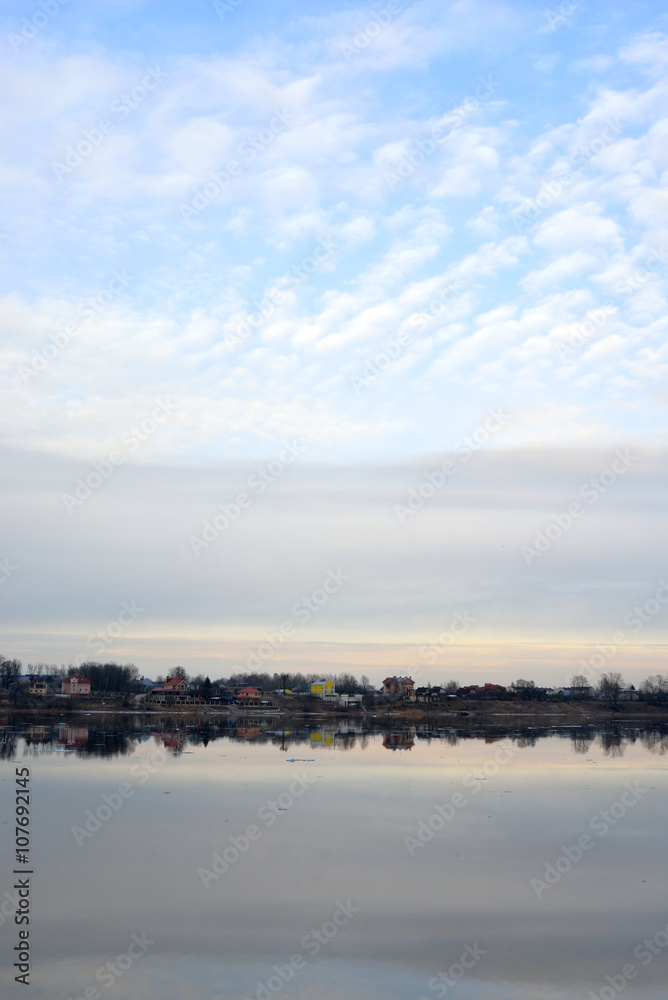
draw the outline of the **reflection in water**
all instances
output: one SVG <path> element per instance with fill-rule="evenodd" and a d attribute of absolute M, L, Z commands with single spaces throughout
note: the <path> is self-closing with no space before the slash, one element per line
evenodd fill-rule
<path fill-rule="evenodd" d="M 31 996 L 39 1000 L 113 996 L 159 1000 L 414 1000 L 446 996 L 459 1000 L 607 1000 L 606 986 L 631 962 L 636 973 L 623 987 L 624 1000 L 665 1000 L 665 962 L 668 957 L 665 902 L 666 755 L 668 727 L 628 725 L 479 727 L 469 718 L 456 727 L 393 721 L 391 728 L 368 727 L 345 720 L 308 725 L 283 719 L 211 718 L 194 724 L 183 717 L 93 716 L 12 717 L 0 729 L 3 789 L 11 788 L 16 758 L 31 767 L 32 862 L 35 867 Z M 15 925 L 3 916 L 0 933 L 4 959 L 10 957 Z M 2 995 L 18 995 L 7 960 L 0 976 Z M 11 842 L 0 842 L 0 872 L 12 872 Z M 647 963 L 637 950 L 645 939 L 657 950 Z"/>
<path fill-rule="evenodd" d="M 275 730 L 275 719 L 222 718 L 190 723 L 179 717 L 106 716 L 91 723 L 89 717 L 71 716 L 66 721 L 18 715 L 0 723 L 0 759 L 15 757 L 17 737 L 24 739 L 26 752 L 58 745 L 77 750 L 79 756 L 110 757 L 134 754 L 138 745 L 150 739 L 176 753 L 188 745 L 205 746 L 222 739 L 240 743 L 253 742 L 273 745 L 286 752 L 292 747 L 303 743 L 340 749 L 368 748 L 370 737 L 383 734 L 382 745 L 388 750 L 410 750 L 417 742 L 437 742 L 454 747 L 463 741 L 480 740 L 487 744 L 510 738 L 520 749 L 535 747 L 539 740 L 548 738 L 569 741 L 575 754 L 586 754 L 594 746 L 599 746 L 607 757 L 623 757 L 626 746 L 638 743 L 652 753 L 664 754 L 668 749 L 668 726 L 664 723 L 641 725 L 626 723 L 593 723 L 589 725 L 524 725 L 481 727 L 464 720 L 460 726 L 435 727 L 426 723 L 394 724 L 391 729 L 344 720 L 309 725 L 300 721 L 282 730 Z"/>

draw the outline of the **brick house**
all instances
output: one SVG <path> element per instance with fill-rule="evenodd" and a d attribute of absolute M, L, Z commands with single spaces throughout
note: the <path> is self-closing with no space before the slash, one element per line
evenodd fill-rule
<path fill-rule="evenodd" d="M 90 696 L 91 692 L 91 685 L 90 678 L 82 675 L 74 675 L 63 679 L 62 684 L 62 694 L 73 696 L 82 697 Z"/>
<path fill-rule="evenodd" d="M 395 677 L 387 677 L 383 682 L 383 694 L 398 696 L 414 700 L 415 698 L 414 687 L 415 689 L 414 681 L 408 677 Z"/>

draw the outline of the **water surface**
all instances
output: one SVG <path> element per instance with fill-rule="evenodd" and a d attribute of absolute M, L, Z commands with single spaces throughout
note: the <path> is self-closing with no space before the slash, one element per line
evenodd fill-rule
<path fill-rule="evenodd" d="M 12 889 L 14 770 L 30 766 L 32 823 L 31 988 L 14 983 L 10 956 L 19 931 L 10 916 L 0 928 L 4 995 L 43 998 L 141 998 L 145 1000 L 237 1000 L 278 996 L 287 1000 L 401 1000 L 450 996 L 468 1000 L 573 1000 L 592 996 L 665 1000 L 668 965 L 666 866 L 666 726 L 643 731 L 634 726 L 436 730 L 398 724 L 393 730 L 366 731 L 352 724 L 281 727 L 277 720 L 249 720 L 187 728 L 181 720 L 102 719 L 93 715 L 66 719 L 10 720 L 3 729 L 1 893 Z"/>

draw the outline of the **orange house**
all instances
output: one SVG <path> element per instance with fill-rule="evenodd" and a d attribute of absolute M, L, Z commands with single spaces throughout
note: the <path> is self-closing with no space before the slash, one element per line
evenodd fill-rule
<path fill-rule="evenodd" d="M 415 699 L 414 686 L 414 681 L 408 677 L 395 677 L 387 677 L 383 682 L 383 694 L 396 695 L 414 700 Z"/>
<path fill-rule="evenodd" d="M 260 705 L 261 701 L 261 692 L 257 689 L 253 687 L 245 687 L 238 691 L 236 696 L 238 703 L 245 705 Z"/>
<path fill-rule="evenodd" d="M 91 685 L 90 678 L 82 675 L 73 675 L 62 680 L 62 694 L 73 696 L 83 697 L 90 696 L 91 690 Z"/>
<path fill-rule="evenodd" d="M 162 690 L 166 693 L 175 694 L 186 694 L 188 691 L 188 683 L 184 680 L 178 677 L 174 677 L 167 680 L 164 685 Z"/>

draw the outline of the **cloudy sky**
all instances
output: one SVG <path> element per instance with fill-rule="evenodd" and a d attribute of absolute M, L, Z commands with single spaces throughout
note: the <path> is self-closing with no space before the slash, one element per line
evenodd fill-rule
<path fill-rule="evenodd" d="M 618 668 L 632 681 L 661 670 L 665 659 L 667 391 L 666 296 L 668 269 L 668 15 L 658 2 L 542 5 L 517 2 L 270 3 L 266 0 L 5 1 L 0 17 L 2 156 L 0 332 L 2 429 L 1 652 L 28 661 L 132 660 L 151 677 L 177 663 L 215 677 L 257 659 L 268 669 L 354 670 L 374 678 L 409 669 L 422 680 L 511 680 L 521 675 L 560 684 L 598 653 L 592 669 Z"/>

